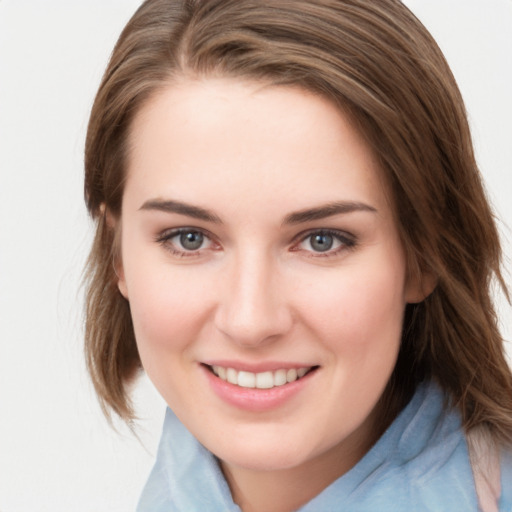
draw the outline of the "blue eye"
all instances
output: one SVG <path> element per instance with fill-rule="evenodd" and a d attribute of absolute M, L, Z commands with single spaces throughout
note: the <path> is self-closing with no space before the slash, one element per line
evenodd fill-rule
<path fill-rule="evenodd" d="M 181 257 L 194 256 L 198 256 L 202 254 L 203 250 L 216 249 L 217 246 L 208 235 L 197 229 L 193 228 L 178 228 L 165 231 L 156 238 L 156 241 L 166 249 L 170 251 L 173 255 Z"/>
<path fill-rule="evenodd" d="M 355 246 L 355 239 L 350 234 L 335 230 L 319 230 L 310 232 L 303 236 L 298 246 L 299 249 L 315 254 L 328 256 L 337 254 L 340 251 L 351 248 Z"/>
<path fill-rule="evenodd" d="M 319 233 L 315 234 L 309 236 L 309 242 L 313 250 L 320 252 L 324 252 L 329 250 L 333 247 L 334 243 L 334 239 L 332 235 Z"/>
<path fill-rule="evenodd" d="M 201 232 L 195 231 L 184 231 L 179 234 L 179 240 L 180 244 L 185 250 L 190 251 L 194 251 L 200 249 L 204 242 L 204 236 Z"/>

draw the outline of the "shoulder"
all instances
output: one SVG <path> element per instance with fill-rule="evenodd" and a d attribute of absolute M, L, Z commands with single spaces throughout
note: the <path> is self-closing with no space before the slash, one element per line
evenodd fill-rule
<path fill-rule="evenodd" d="M 484 512 L 497 512 L 497 505 L 499 501 L 501 493 L 500 466 L 500 453 L 499 449 L 493 441 L 492 437 L 488 429 L 482 426 L 472 429 L 466 436 L 471 464 L 475 482 L 475 486 L 480 506 Z"/>
<path fill-rule="evenodd" d="M 420 386 L 411 401 L 374 446 L 353 469 L 339 479 L 301 511 L 312 512 L 319 510 L 339 510 L 339 504 L 344 503 L 346 509 L 355 512 L 374 510 L 386 512 L 478 512 L 478 503 L 466 440 L 459 415 L 456 409 L 450 407 L 445 395 L 439 387 L 431 382 Z"/>
<path fill-rule="evenodd" d="M 386 510 L 410 510 L 430 512 L 478 511 L 478 503 L 475 485 L 466 438 L 458 410 L 452 407 L 446 393 L 433 382 L 421 385 L 410 403 L 389 429 L 396 431 L 396 444 L 387 446 L 388 452 L 383 468 L 381 485 L 386 494 L 395 498 L 397 493 L 391 490 L 399 488 L 403 507 L 393 509 L 391 500 Z"/>
<path fill-rule="evenodd" d="M 500 465 L 501 473 L 500 477 L 501 485 L 501 494 L 499 502 L 499 512 L 512 512 L 512 446 L 501 450 L 500 456 Z"/>

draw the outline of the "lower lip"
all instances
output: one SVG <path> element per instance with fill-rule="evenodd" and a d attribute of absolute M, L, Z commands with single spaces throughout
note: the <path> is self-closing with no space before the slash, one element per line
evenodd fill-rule
<path fill-rule="evenodd" d="M 312 371 L 296 381 L 268 389 L 246 388 L 235 385 L 221 379 L 215 375 L 205 366 L 201 365 L 202 370 L 205 374 L 214 393 L 227 403 L 240 409 L 255 412 L 265 411 L 277 408 L 283 405 L 290 400 L 302 390 L 316 374 L 317 370 Z"/>

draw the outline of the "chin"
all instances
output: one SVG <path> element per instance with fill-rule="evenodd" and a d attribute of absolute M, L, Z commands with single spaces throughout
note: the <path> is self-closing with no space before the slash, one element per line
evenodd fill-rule
<path fill-rule="evenodd" d="M 315 457 L 315 453 L 313 449 L 304 445 L 304 440 L 295 443 L 291 442 L 283 443 L 283 438 L 281 437 L 273 442 L 263 442 L 263 440 L 255 438 L 250 443 L 242 442 L 235 443 L 228 439 L 229 446 L 215 447 L 208 447 L 222 462 L 228 465 L 246 469 L 246 470 L 267 472 L 291 469 L 297 467 Z"/>
<path fill-rule="evenodd" d="M 236 454 L 236 456 L 228 458 L 220 458 L 221 464 L 226 464 L 233 467 L 243 468 L 243 469 L 256 472 L 272 472 L 289 470 L 300 466 L 308 460 L 301 457 L 296 454 L 285 453 L 276 455 L 275 451 L 272 451 L 265 455 L 252 453 L 242 454 Z"/>

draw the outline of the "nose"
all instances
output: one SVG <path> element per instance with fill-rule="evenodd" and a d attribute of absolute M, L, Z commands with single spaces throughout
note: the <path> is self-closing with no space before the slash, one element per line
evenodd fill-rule
<path fill-rule="evenodd" d="M 216 327 L 233 342 L 246 347 L 257 347 L 277 339 L 289 331 L 293 322 L 291 311 L 277 264 L 270 255 L 263 255 L 254 250 L 233 259 L 228 270 L 223 276 L 223 282 L 220 288 L 220 296 L 215 316 Z"/>

